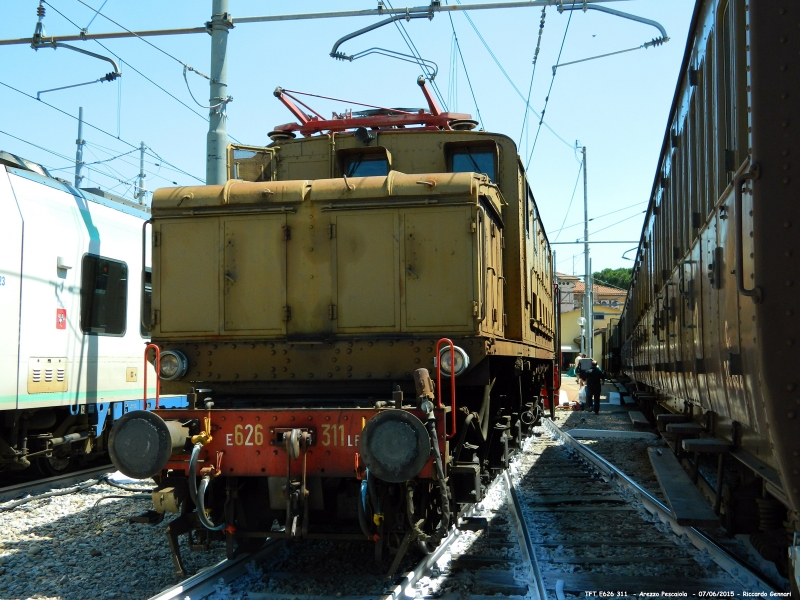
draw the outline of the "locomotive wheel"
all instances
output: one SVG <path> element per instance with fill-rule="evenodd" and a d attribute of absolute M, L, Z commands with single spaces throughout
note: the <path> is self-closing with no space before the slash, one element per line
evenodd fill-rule
<path fill-rule="evenodd" d="M 415 500 L 414 515 L 417 520 L 424 519 L 421 528 L 425 534 L 433 534 L 437 529 L 442 519 L 441 508 L 440 504 L 441 500 L 439 492 L 434 483 L 423 483 L 417 487 L 415 494 Z M 418 540 L 418 546 L 421 552 L 425 554 L 430 554 L 434 552 L 437 546 L 430 542 Z"/>
<path fill-rule="evenodd" d="M 68 452 L 60 452 L 62 453 L 55 452 L 50 456 L 39 457 L 36 462 L 37 468 L 43 475 L 50 476 L 54 476 L 62 474 L 72 466 L 73 458 Z"/>

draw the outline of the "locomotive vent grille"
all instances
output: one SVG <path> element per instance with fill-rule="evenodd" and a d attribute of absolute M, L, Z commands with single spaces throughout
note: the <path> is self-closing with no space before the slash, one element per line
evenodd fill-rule
<path fill-rule="evenodd" d="M 29 369 L 27 390 L 29 394 L 39 393 L 60 392 L 65 392 L 68 388 L 67 363 L 66 357 L 33 357 L 29 359 Z"/>

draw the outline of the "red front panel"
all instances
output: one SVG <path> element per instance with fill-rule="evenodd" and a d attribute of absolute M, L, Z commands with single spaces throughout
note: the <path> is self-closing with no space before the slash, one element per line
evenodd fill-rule
<path fill-rule="evenodd" d="M 178 420 L 199 419 L 202 427 L 203 417 L 210 416 L 212 441 L 205 446 L 200 455 L 199 470 L 212 465 L 216 466 L 217 453 L 221 452 L 221 474 L 231 476 L 287 476 L 287 450 L 281 439 L 283 434 L 295 428 L 311 433 L 313 443 L 307 450 L 307 476 L 338 477 L 356 477 L 356 463 L 361 433 L 367 421 L 380 411 L 376 409 L 244 409 L 240 410 L 154 410 L 163 420 Z M 164 468 L 188 472 L 189 454 L 174 455 Z M 435 411 L 441 452 L 445 452 L 443 422 L 444 410 Z M 301 476 L 303 458 L 301 449 L 300 459 L 291 461 L 291 476 Z M 432 458 L 418 476 L 429 479 L 432 473 Z M 358 456 L 361 475 L 365 466 L 362 459 Z M 423 415 L 418 411 L 410 411 L 421 419 Z"/>

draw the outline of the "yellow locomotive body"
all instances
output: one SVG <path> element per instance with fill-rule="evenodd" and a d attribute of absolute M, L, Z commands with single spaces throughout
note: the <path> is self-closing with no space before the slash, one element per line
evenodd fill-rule
<path fill-rule="evenodd" d="M 288 132 L 274 132 L 270 147 L 229 147 L 229 179 L 224 185 L 169 188 L 155 191 L 152 209 L 152 309 L 149 318 L 153 345 L 158 346 L 162 393 L 189 395 L 190 410 L 154 410 L 156 416 L 134 415 L 112 434 L 112 457 L 123 470 L 157 478 L 156 509 L 182 513 L 181 521 L 169 527 L 173 535 L 195 528 L 207 537 L 224 536 L 230 550 L 252 539 L 281 536 L 371 539 L 397 550 L 404 535 L 430 545 L 443 535 L 461 505 L 480 500 L 491 473 L 502 470 L 542 411 L 541 392 L 554 396 L 555 321 L 552 262 L 547 240 L 513 142 L 506 136 L 424 125 L 426 114 L 419 112 L 423 127 L 392 126 L 392 115 L 384 115 L 385 126 L 332 131 L 295 140 Z M 141 453 L 142 439 L 152 434 L 154 451 Z M 435 387 L 428 371 L 445 375 Z"/>

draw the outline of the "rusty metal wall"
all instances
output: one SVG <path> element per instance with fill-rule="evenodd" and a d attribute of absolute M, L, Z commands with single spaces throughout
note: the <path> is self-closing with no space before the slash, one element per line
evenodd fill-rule
<path fill-rule="evenodd" d="M 795 336 L 793 286 L 800 274 L 793 274 L 793 226 L 800 216 L 791 174 L 792 128 L 800 119 L 798 64 L 800 8 L 773 2 L 748 3 L 743 0 L 698 1 L 658 167 L 627 302 L 620 324 L 624 370 L 635 380 L 657 391 L 665 407 L 714 422 L 713 434 L 733 442 L 747 465 L 763 477 L 770 492 L 790 507 L 800 507 L 800 449 L 791 433 L 800 410 L 791 351 Z M 749 179 L 755 164 L 761 177 Z M 760 289 L 761 301 L 753 297 L 755 287 Z M 741 207 L 737 207 L 737 187 L 741 192 Z"/>

